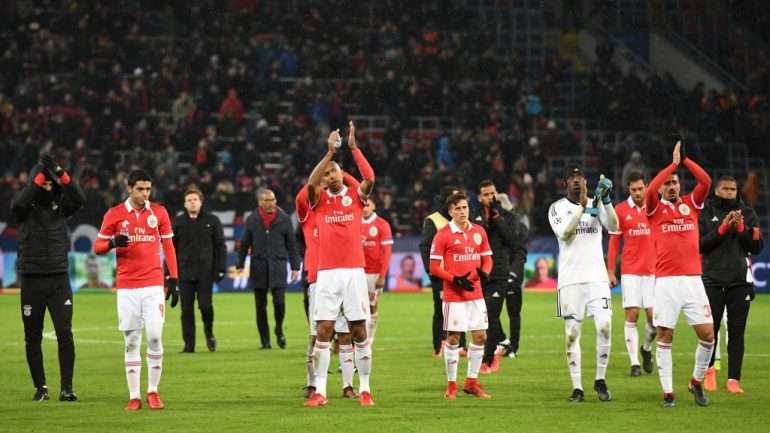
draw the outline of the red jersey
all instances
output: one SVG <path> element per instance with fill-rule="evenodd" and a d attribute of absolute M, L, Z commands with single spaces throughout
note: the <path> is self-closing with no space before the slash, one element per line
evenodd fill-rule
<path fill-rule="evenodd" d="M 481 226 L 469 222 L 469 227 L 465 230 L 460 229 L 454 222 L 450 222 L 435 234 L 431 247 L 430 260 L 443 260 L 443 268 L 454 276 L 461 276 L 471 272 L 470 278 L 475 291 L 466 291 L 447 281 L 443 282 L 443 301 L 448 302 L 461 302 L 483 298 L 481 283 L 477 276 L 476 269 L 482 267 L 481 256 L 492 256 L 486 232 Z"/>
<path fill-rule="evenodd" d="M 368 219 L 362 219 L 361 230 L 361 236 L 364 250 L 365 262 L 365 273 L 370 274 L 378 274 L 383 277 L 387 274 L 389 263 L 390 253 L 393 243 L 391 228 L 387 221 L 373 213 Z"/>
<path fill-rule="evenodd" d="M 318 270 L 345 268 L 363 268 L 365 264 L 363 249 L 360 238 L 361 234 L 361 222 L 363 210 L 363 202 L 357 188 L 350 188 L 344 185 L 341 190 L 335 194 L 327 190 L 320 192 L 320 196 L 313 210 L 316 216 L 316 222 L 318 227 L 319 239 Z"/>
<path fill-rule="evenodd" d="M 614 207 L 618 218 L 618 231 L 609 233 L 623 238 L 623 249 L 621 257 L 621 273 L 628 275 L 654 275 L 656 266 L 656 254 L 652 233 L 644 206 L 640 207 L 630 198 Z M 610 260 L 614 265 L 614 256 Z"/>
<path fill-rule="evenodd" d="M 170 240 L 173 236 L 172 226 L 167 211 L 163 206 L 146 201 L 143 209 L 134 209 L 127 200 L 109 209 L 104 216 L 101 228 L 97 236 L 101 239 L 109 240 L 115 236 L 122 234 L 129 237 L 129 246 L 116 248 L 117 271 L 116 284 L 117 289 L 130 289 L 164 285 L 164 275 L 161 263 L 161 241 Z M 176 278 L 175 257 L 168 259 L 171 276 Z M 170 263 L 173 259 L 174 264 L 173 269 Z M 165 253 L 175 254 L 173 250 Z"/>
<path fill-rule="evenodd" d="M 698 219 L 704 203 L 694 203 L 693 194 L 687 194 L 674 203 L 661 199 L 657 207 L 648 211 L 648 219 L 652 228 L 657 260 L 655 275 L 659 277 L 693 275 L 701 275 L 702 271 L 699 249 L 699 228 Z"/>
<path fill-rule="evenodd" d="M 318 231 L 315 214 L 309 203 L 307 192 L 308 187 L 305 184 L 296 197 L 295 202 L 298 220 L 302 228 L 305 245 L 305 252 L 303 260 L 304 269 L 307 273 L 307 281 L 311 284 L 315 283 L 317 279 L 318 263 L 318 250 L 319 246 Z"/>

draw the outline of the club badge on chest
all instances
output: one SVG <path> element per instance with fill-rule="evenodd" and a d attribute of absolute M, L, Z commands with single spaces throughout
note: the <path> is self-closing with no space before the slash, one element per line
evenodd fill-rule
<path fill-rule="evenodd" d="M 154 215 L 149 215 L 147 219 L 147 223 L 149 227 L 154 229 L 157 228 L 158 224 L 158 220 L 156 216 Z"/>

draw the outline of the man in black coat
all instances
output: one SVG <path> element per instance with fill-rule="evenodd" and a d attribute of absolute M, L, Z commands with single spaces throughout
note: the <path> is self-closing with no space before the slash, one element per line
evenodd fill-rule
<path fill-rule="evenodd" d="M 737 197 L 737 182 L 732 176 L 722 176 L 718 181 L 715 188 L 715 194 L 705 205 L 699 219 L 700 235 L 700 252 L 702 256 L 703 273 L 702 277 L 709 301 L 714 324 L 715 334 L 718 335 L 724 310 L 727 309 L 728 345 L 728 380 L 725 385 L 728 392 L 739 394 L 744 392 L 740 386 L 741 373 L 744 350 L 744 334 L 751 301 L 755 297 L 748 261 L 751 255 L 757 255 L 762 251 L 763 241 L 756 212 Z M 713 366 L 715 357 L 713 355 L 703 383 L 707 390 L 716 390 L 716 371 Z"/>
<path fill-rule="evenodd" d="M 275 332 L 278 344 L 281 349 L 286 348 L 286 341 L 282 328 L 285 311 L 285 292 L 287 285 L 287 261 L 291 267 L 291 281 L 297 281 L 299 277 L 299 262 L 294 232 L 289 216 L 277 206 L 274 192 L 268 189 L 261 189 L 257 191 L 258 207 L 246 220 L 240 245 L 237 267 L 239 271 L 243 269 L 246 257 L 250 253 L 250 267 L 249 280 L 254 290 L 256 307 L 257 325 L 260 335 L 262 349 L 271 349 L 266 307 L 268 290 L 272 291 L 275 321 Z"/>
<path fill-rule="evenodd" d="M 518 254 L 526 239 L 526 233 L 519 229 L 519 222 L 512 212 L 504 207 L 499 199 L 495 185 L 491 180 L 484 180 L 479 183 L 478 190 L 478 199 L 481 206 L 479 214 L 475 219 L 476 223 L 482 225 L 486 230 L 493 255 L 493 267 L 488 277 L 482 280 L 482 286 L 487 307 L 489 324 L 488 335 L 483 358 L 482 371 L 487 373 L 496 371 L 498 364 L 494 356 L 497 345 L 505 339 L 500 320 L 500 314 L 508 292 L 512 292 L 512 298 L 516 291 L 515 284 L 519 280 L 518 276 L 511 266 L 514 253 Z"/>
<path fill-rule="evenodd" d="M 196 334 L 194 306 L 196 295 L 209 351 L 216 351 L 216 339 L 213 332 L 214 311 L 212 301 L 213 281 L 220 282 L 225 276 L 226 248 L 222 224 L 218 217 L 212 214 L 201 211 L 203 200 L 203 193 L 196 188 L 189 188 L 184 195 L 184 204 L 185 212 L 175 218 L 172 225 L 174 234 L 173 240 L 176 251 L 179 270 L 179 286 L 181 298 L 181 317 L 184 346 L 183 353 L 194 353 Z"/>
<path fill-rule="evenodd" d="M 25 335 L 26 357 L 36 391 L 33 399 L 37 401 L 48 400 L 49 396 L 46 384 L 41 346 L 45 312 L 49 310 L 57 336 L 61 381 L 60 401 L 76 401 L 77 397 L 72 389 L 75 352 L 71 326 L 73 310 L 73 302 L 68 273 L 68 253 L 70 245 L 66 220 L 85 204 L 85 194 L 64 169 L 49 155 L 44 155 L 30 173 L 30 181 L 14 201 L 12 208 L 20 225 L 18 235 L 18 256 L 16 264 L 21 284 L 21 309 Z"/>

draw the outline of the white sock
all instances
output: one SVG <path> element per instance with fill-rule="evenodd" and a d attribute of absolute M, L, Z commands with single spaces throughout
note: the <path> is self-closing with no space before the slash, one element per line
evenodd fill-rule
<path fill-rule="evenodd" d="M 458 365 L 459 361 L 459 345 L 451 345 L 447 342 L 444 347 L 444 355 L 447 377 L 448 381 L 452 382 L 456 382 L 457 378 Z"/>
<path fill-rule="evenodd" d="M 658 366 L 659 380 L 664 393 L 673 393 L 673 368 L 672 353 L 671 351 L 672 347 L 671 343 L 663 343 L 659 341 L 657 344 L 656 357 L 656 362 Z"/>
<path fill-rule="evenodd" d="M 606 378 L 606 372 L 610 356 L 611 348 L 611 316 L 603 317 L 595 318 L 596 334 L 596 379 L 598 380 Z"/>
<path fill-rule="evenodd" d="M 701 340 L 700 339 L 695 352 L 695 361 L 693 373 L 693 378 L 700 382 L 704 380 L 705 373 L 708 367 L 714 348 L 714 341 L 708 342 Z"/>
<path fill-rule="evenodd" d="M 313 358 L 315 374 L 316 392 L 325 397 L 326 397 L 326 394 L 328 370 L 330 362 L 330 342 L 324 342 L 316 341 L 313 352 Z"/>
<path fill-rule="evenodd" d="M 566 346 L 568 365 L 570 373 L 573 389 L 583 389 L 581 375 L 581 356 L 580 339 L 582 323 L 573 319 L 566 319 L 565 324 Z"/>
<path fill-rule="evenodd" d="M 349 343 L 348 345 L 339 345 L 339 360 L 341 369 L 342 383 L 343 389 L 349 386 L 353 387 L 353 379 L 355 367 L 354 362 L 353 346 Z"/>
<path fill-rule="evenodd" d="M 140 389 L 141 370 L 142 366 L 140 350 L 141 338 L 141 331 L 125 331 L 124 336 L 125 346 L 124 357 L 126 377 L 129 390 L 129 399 L 137 399 L 141 398 Z"/>
<path fill-rule="evenodd" d="M 148 377 L 148 392 L 157 392 L 162 372 L 163 351 L 162 338 L 162 324 L 158 324 L 145 327 L 147 338 L 147 355 Z"/>
<path fill-rule="evenodd" d="M 476 379 L 478 376 L 481 365 L 484 352 L 484 346 L 480 345 L 476 345 L 471 343 L 468 347 L 468 365 L 467 378 Z"/>
<path fill-rule="evenodd" d="M 162 374 L 163 352 L 153 353 L 148 349 L 146 357 L 148 372 L 148 386 L 147 391 L 148 393 L 157 392 L 160 379 Z"/>
<path fill-rule="evenodd" d="M 372 368 L 372 355 L 371 346 L 368 340 L 361 342 L 355 342 L 355 355 L 356 365 L 358 369 L 359 381 L 359 393 L 366 392 L 370 392 L 370 376 Z"/>
<path fill-rule="evenodd" d="M 638 357 L 638 339 L 637 324 L 632 322 L 625 322 L 624 330 L 625 338 L 625 342 L 629 357 L 631 365 L 640 365 Z"/>
<path fill-rule="evenodd" d="M 315 373 L 313 361 L 313 357 L 314 345 L 308 344 L 307 351 L 306 355 L 307 355 L 306 367 L 307 371 L 307 387 L 315 387 Z"/>
<path fill-rule="evenodd" d="M 649 352 L 652 348 L 652 343 L 656 336 L 656 328 L 648 321 L 645 325 L 645 336 L 643 345 L 643 349 Z"/>
<path fill-rule="evenodd" d="M 377 313 L 372 313 L 369 320 L 367 320 L 367 333 L 370 343 L 373 344 L 376 332 L 377 323 L 378 315 Z"/>

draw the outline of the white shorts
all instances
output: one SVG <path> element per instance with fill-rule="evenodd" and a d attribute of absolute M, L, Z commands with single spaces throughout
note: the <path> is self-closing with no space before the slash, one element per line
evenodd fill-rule
<path fill-rule="evenodd" d="M 316 322 L 312 316 L 314 309 L 314 295 L 316 283 L 313 283 L 308 286 L 308 301 L 309 321 L 309 335 L 313 337 L 317 336 L 317 329 Z"/>
<path fill-rule="evenodd" d="M 654 275 L 621 275 L 621 281 L 623 304 L 623 308 L 653 308 L 654 296 L 655 279 Z"/>
<path fill-rule="evenodd" d="M 462 332 L 484 330 L 488 329 L 488 320 L 486 304 L 483 298 L 470 301 L 463 301 L 443 302 L 444 330 L 451 332 Z"/>
<path fill-rule="evenodd" d="M 336 320 L 341 311 L 347 321 L 355 321 L 368 320 L 370 316 L 369 300 L 366 283 L 366 279 L 363 268 L 344 268 L 338 269 L 319 270 L 315 290 L 314 307 L 312 317 L 316 320 Z"/>
<path fill-rule="evenodd" d="M 707 324 L 713 324 L 713 319 L 708 298 L 702 280 L 700 276 L 671 276 L 656 278 L 655 282 L 653 316 L 653 325 L 672 329 L 676 327 L 680 311 L 684 311 L 687 321 L 689 325 Z"/>
<path fill-rule="evenodd" d="M 348 322 L 342 314 L 340 314 L 335 321 L 334 328 L 334 332 L 338 334 L 346 334 L 350 333 Z"/>
<path fill-rule="evenodd" d="M 117 289 L 118 330 L 123 331 L 127 331 L 140 330 L 143 325 L 147 328 L 154 326 L 163 326 L 165 319 L 165 294 L 163 286 L 152 286 L 143 288 L 129 289 Z"/>
<path fill-rule="evenodd" d="M 366 279 L 369 298 L 370 304 L 372 306 L 376 306 L 381 295 L 383 291 L 383 288 L 376 288 L 376 282 L 379 278 L 379 274 L 366 274 Z"/>
<path fill-rule="evenodd" d="M 568 285 L 558 289 L 557 294 L 557 316 L 567 319 L 570 318 L 581 321 L 586 317 L 594 317 L 598 315 L 606 314 L 611 316 L 612 312 L 612 305 L 610 288 L 608 283 L 602 282 L 595 283 L 581 283 Z"/>

